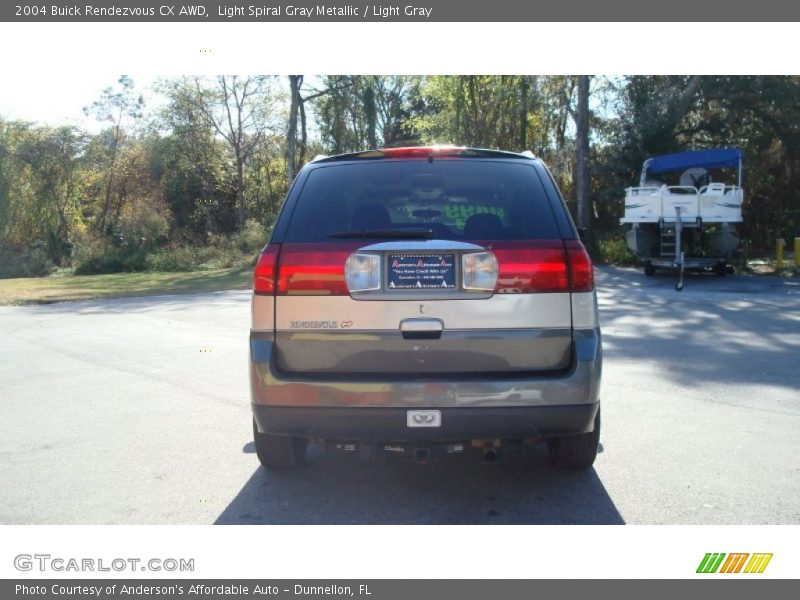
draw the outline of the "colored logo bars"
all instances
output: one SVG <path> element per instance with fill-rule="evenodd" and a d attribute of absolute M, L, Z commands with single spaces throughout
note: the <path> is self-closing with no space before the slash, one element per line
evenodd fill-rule
<path fill-rule="evenodd" d="M 697 573 L 763 573 L 771 559 L 773 555 L 772 553 L 733 553 L 729 554 L 721 553 L 706 553 L 696 570 Z"/>

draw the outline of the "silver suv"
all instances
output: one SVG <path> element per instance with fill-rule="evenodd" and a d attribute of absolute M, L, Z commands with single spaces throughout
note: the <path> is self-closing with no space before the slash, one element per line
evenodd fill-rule
<path fill-rule="evenodd" d="M 523 443 L 546 441 L 554 464 L 578 470 L 592 466 L 598 450 L 600 416 L 598 395 L 601 375 L 601 345 L 592 264 L 548 169 L 530 154 L 436 146 L 377 150 L 319 159 L 304 167 L 290 189 L 269 241 L 255 267 L 250 340 L 250 367 L 255 447 L 263 467 L 290 468 L 303 464 L 308 440 L 367 460 L 389 452 L 420 460 L 477 450 L 490 460 Z"/>

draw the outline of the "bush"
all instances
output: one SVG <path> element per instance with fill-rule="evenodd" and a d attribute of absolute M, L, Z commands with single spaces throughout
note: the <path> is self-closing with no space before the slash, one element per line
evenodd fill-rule
<path fill-rule="evenodd" d="M 146 271 L 169 272 L 184 272 L 194 270 L 198 268 L 198 250 L 187 247 L 164 248 L 146 256 Z"/>
<path fill-rule="evenodd" d="M 142 248 L 135 246 L 115 246 L 109 238 L 101 238 L 100 239 L 88 240 L 78 246 L 73 262 L 76 274 L 80 275 L 103 274 L 121 272 L 141 271 L 145 269 L 146 263 L 146 252 Z"/>
<path fill-rule="evenodd" d="M 244 253 L 248 254 L 257 252 L 263 248 L 266 243 L 268 234 L 267 229 L 254 219 L 248 219 L 242 231 L 235 234 L 230 238 L 230 243 Z"/>
<path fill-rule="evenodd" d="M 121 220 L 114 229 L 111 237 L 86 238 L 78 246 L 73 263 L 76 274 L 96 274 L 128 271 L 183 272 L 237 267 L 255 264 L 258 252 L 266 243 L 268 230 L 254 220 L 248 220 L 241 232 L 226 236 L 208 235 L 208 246 L 176 245 L 155 249 L 156 240 L 163 239 L 165 221 L 161 221 L 156 213 L 148 213 L 138 220 Z"/>
<path fill-rule="evenodd" d="M 249 257 L 243 254 L 236 247 L 210 247 L 203 250 L 207 251 L 204 253 L 205 259 L 202 264 L 202 268 L 215 269 L 229 268 L 243 266 L 249 262 Z"/>
<path fill-rule="evenodd" d="M 0 248 L 0 278 L 39 277 L 50 275 L 55 269 L 55 265 L 50 259 L 44 247 L 39 244 L 27 249 L 21 249 Z"/>
<path fill-rule="evenodd" d="M 255 264 L 256 254 L 244 254 L 237 247 L 215 245 L 204 247 L 179 246 L 161 249 L 148 255 L 146 259 L 146 270 L 150 271 L 171 272 L 184 272 L 198 270 L 208 270 L 230 268 Z"/>
<path fill-rule="evenodd" d="M 604 264 L 619 266 L 632 266 L 636 264 L 636 257 L 629 249 L 624 239 L 620 237 L 614 237 L 612 238 L 602 239 L 598 241 L 599 256 L 597 262 Z"/>
<path fill-rule="evenodd" d="M 157 206 L 152 206 L 144 202 L 132 202 L 125 207 L 119 218 L 110 229 L 109 234 L 96 237 L 87 234 L 79 243 L 73 261 L 76 274 L 84 275 L 142 271 L 148 268 L 148 255 L 155 251 L 158 245 L 164 242 L 169 229 L 169 220 Z"/>
<path fill-rule="evenodd" d="M 154 251 L 160 243 L 164 242 L 169 229 L 169 219 L 158 203 L 152 204 L 145 201 L 133 201 L 127 204 L 109 232 L 108 236 L 93 237 L 89 236 L 80 241 L 73 262 L 76 274 L 83 275 L 142 271 L 148 268 L 148 255 Z"/>
<path fill-rule="evenodd" d="M 151 206 L 143 202 L 133 202 L 126 206 L 118 221 L 114 224 L 113 233 L 116 246 L 141 249 L 146 253 L 153 250 L 160 244 L 166 241 L 166 237 L 169 231 L 169 220 L 157 207 Z"/>

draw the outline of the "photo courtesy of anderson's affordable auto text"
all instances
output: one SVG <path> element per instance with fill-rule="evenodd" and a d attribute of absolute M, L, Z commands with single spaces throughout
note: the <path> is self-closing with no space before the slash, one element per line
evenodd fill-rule
<path fill-rule="evenodd" d="M 621 0 L 551 4 L 454 0 L 395 3 L 100 0 L 87 2 L 0 5 L 0 369 L 0 598 L 60 600 L 150 598 L 326 600 L 470 599 L 591 594 L 678 596 L 694 593 L 777 597 L 787 595 L 800 565 L 800 369 L 800 79 L 795 73 L 800 9 L 770 0 L 757 6 L 647 5 Z"/>

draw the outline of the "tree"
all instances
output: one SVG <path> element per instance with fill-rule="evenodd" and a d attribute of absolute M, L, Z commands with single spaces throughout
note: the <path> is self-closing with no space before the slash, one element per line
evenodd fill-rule
<path fill-rule="evenodd" d="M 247 162 L 265 146 L 269 132 L 276 130 L 277 126 L 274 110 L 275 96 L 272 86 L 272 78 L 268 76 L 226 76 L 222 75 L 217 77 L 210 86 L 200 78 L 194 78 L 192 93 L 187 95 L 205 121 L 228 145 L 235 164 L 236 185 L 237 222 L 239 230 L 243 229 L 246 217 L 245 200 L 245 172 Z"/>
<path fill-rule="evenodd" d="M 405 76 L 330 76 L 323 78 L 324 85 L 321 90 L 315 90 L 305 96 L 305 101 L 314 100 L 323 145 L 330 152 L 337 154 L 389 146 L 416 141 L 417 137 L 409 123 L 411 115 L 409 101 L 421 78 Z"/>
<path fill-rule="evenodd" d="M 122 75 L 117 82 L 118 88 L 107 87 L 102 93 L 100 98 L 84 109 L 85 115 L 93 114 L 99 121 L 111 123 L 112 127 L 109 152 L 104 199 L 100 216 L 95 222 L 98 230 L 105 230 L 107 223 L 107 218 L 111 205 L 111 195 L 120 148 L 124 138 L 123 121 L 127 118 L 135 120 L 141 118 L 144 107 L 144 100 L 141 94 L 137 97 L 134 91 L 134 82 L 128 75 Z"/>
<path fill-rule="evenodd" d="M 163 188 L 165 200 L 174 215 L 174 225 L 179 233 L 198 242 L 205 241 L 209 233 L 217 233 L 234 230 L 236 226 L 236 193 L 227 176 L 228 145 L 216 136 L 216 132 L 196 107 L 194 96 L 194 86 L 185 85 L 183 80 L 168 80 L 159 82 L 157 89 L 170 100 L 159 113 L 157 122 L 162 134 L 152 140 L 151 167 L 154 176 Z"/>
<path fill-rule="evenodd" d="M 578 226 L 585 231 L 587 238 L 592 239 L 591 205 L 589 195 L 589 152 L 590 148 L 589 115 L 589 99 L 590 77 L 586 75 L 578 76 L 578 92 L 576 122 L 576 189 Z"/>
<path fill-rule="evenodd" d="M 287 178 L 290 183 L 295 179 L 297 165 L 296 160 L 297 126 L 303 100 L 300 93 L 303 82 L 303 75 L 289 75 L 290 93 L 290 104 L 286 143 L 286 151 L 285 158 L 286 164 Z M 305 138 L 305 115 L 303 111 L 303 129 Z"/>
<path fill-rule="evenodd" d="M 29 178 L 41 234 L 47 246 L 49 256 L 57 265 L 62 265 L 71 253 L 73 227 L 79 226 L 83 220 L 78 206 L 82 192 L 82 174 L 80 170 L 82 157 L 87 141 L 86 134 L 74 127 L 61 127 L 56 129 L 44 128 L 34 129 L 19 149 L 21 162 L 29 167 Z"/>

